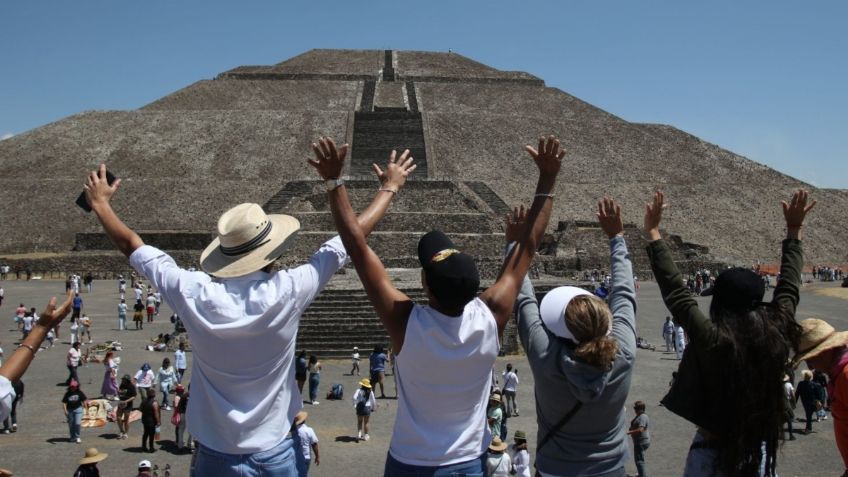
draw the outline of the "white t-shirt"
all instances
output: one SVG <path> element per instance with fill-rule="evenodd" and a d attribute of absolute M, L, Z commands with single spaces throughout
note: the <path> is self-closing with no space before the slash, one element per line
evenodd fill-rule
<path fill-rule="evenodd" d="M 77 367 L 79 364 L 81 352 L 73 347 L 68 351 L 67 360 L 67 366 Z"/>
<path fill-rule="evenodd" d="M 178 349 L 175 352 L 175 367 L 178 369 L 187 369 L 187 361 L 185 352 Z"/>
<path fill-rule="evenodd" d="M 510 391 L 514 392 L 519 382 L 517 375 L 514 371 L 504 373 L 504 385 L 503 389 L 506 391 Z"/>
<path fill-rule="evenodd" d="M 485 453 L 492 437 L 487 425 L 486 410 L 492 369 L 499 350 L 499 337 L 494 316 L 482 300 L 476 298 L 467 304 L 461 317 L 449 317 L 427 306 L 414 305 L 408 321 L 403 347 L 396 357 L 396 378 L 399 398 L 397 414 L 389 451 L 394 458 L 405 464 L 421 466 L 440 466 L 454 464 L 477 458 Z"/>
<path fill-rule="evenodd" d="M 146 373 L 140 369 L 135 375 L 136 385 L 139 388 L 150 388 L 153 384 L 155 379 L 155 375 L 151 368 Z"/>
<path fill-rule="evenodd" d="M 375 409 L 377 404 L 374 392 L 370 392 L 368 398 L 365 397 L 365 391 L 360 387 L 354 394 L 352 399 L 354 408 L 355 409 L 358 403 L 362 400 L 365 404 L 365 407 L 372 410 Z"/>
<path fill-rule="evenodd" d="M 28 315 L 23 318 L 23 329 L 26 331 L 31 331 L 33 325 L 34 319 L 33 317 Z"/>
<path fill-rule="evenodd" d="M 520 477 L 531 477 L 530 466 L 530 459 L 528 451 L 523 449 L 520 451 L 515 450 L 515 443 L 509 445 L 508 450 L 513 466 L 516 472 L 515 476 Z"/>
<path fill-rule="evenodd" d="M 143 292 L 142 291 L 140 288 L 135 288 L 134 291 L 136 301 L 137 301 L 141 300 Z"/>
<path fill-rule="evenodd" d="M 302 455 L 307 460 L 311 460 L 311 448 L 312 444 L 319 443 L 318 439 L 313 429 L 304 423 L 298 427 L 297 431 L 300 441 Z"/>
<path fill-rule="evenodd" d="M 486 459 L 487 473 L 488 477 L 511 477 L 510 471 L 511 467 L 511 460 L 509 455 L 505 453 L 500 454 L 490 454 Z"/>
<path fill-rule="evenodd" d="M 282 442 L 291 428 L 294 416 L 302 407 L 301 396 L 297 390 L 293 367 L 295 342 L 300 316 L 332 277 L 347 261 L 347 255 L 339 237 L 335 237 L 322 245 L 305 265 L 271 274 L 259 271 L 238 278 L 214 279 L 205 273 L 182 270 L 167 253 L 150 246 L 142 246 L 131 255 L 129 263 L 162 293 L 163 300 L 179 315 L 190 337 L 193 350 L 191 404 L 188 408 L 187 423 L 189 432 L 207 447 L 227 454 L 250 454 L 270 449 Z"/>

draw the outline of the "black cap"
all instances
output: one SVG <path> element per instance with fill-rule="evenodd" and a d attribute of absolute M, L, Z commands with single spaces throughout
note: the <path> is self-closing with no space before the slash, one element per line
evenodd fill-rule
<path fill-rule="evenodd" d="M 475 297 L 479 288 L 479 273 L 473 258 L 466 254 L 459 251 L 451 240 L 442 231 L 431 231 L 423 236 L 418 243 L 418 257 L 425 274 L 427 285 L 440 305 L 449 308 L 457 308 L 465 305 Z"/>
<path fill-rule="evenodd" d="M 712 311 L 727 311 L 743 313 L 753 310 L 762 301 L 765 291 L 764 283 L 761 277 L 751 270 L 746 268 L 731 268 L 720 273 L 715 283 L 711 307 Z"/>

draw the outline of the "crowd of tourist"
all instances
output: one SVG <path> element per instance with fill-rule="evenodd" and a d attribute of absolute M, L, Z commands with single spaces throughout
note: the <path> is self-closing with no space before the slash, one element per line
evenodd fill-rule
<path fill-rule="evenodd" d="M 147 361 L 118 381 L 120 362 L 112 352 L 103 359 L 102 399 L 114 405 L 120 440 L 128 437 L 133 409 L 140 410 L 142 449 L 150 453 L 169 410 L 179 448 L 196 444 L 191 476 L 306 475 L 311 465 L 320 466 L 319 440 L 301 408 L 304 400 L 316 406 L 322 365 L 318 358 L 294 350 L 300 316 L 338 270 L 350 261 L 390 339 L 390 352 L 377 346 L 369 357 L 369 378 L 361 379 L 352 399 L 357 425 L 357 440 L 369 440 L 369 416 L 379 410 L 376 389 L 383 398 L 386 367 L 391 364 L 397 387 L 397 412 L 384 465 L 384 476 L 531 475 L 526 431 L 516 429 L 509 445 L 508 419 L 518 415 L 518 369 L 510 364 L 502 374 L 502 388 L 494 368 L 504 330 L 512 315 L 533 377 L 536 418 L 535 473 L 542 476 L 589 475 L 624 476 L 631 438 L 639 477 L 645 477 L 652 430 L 644 401 L 633 403 L 634 418 L 627 423 L 626 409 L 637 350 L 636 286 L 619 203 L 607 197 L 598 201 L 597 219 L 609 242 L 609 272 L 594 276 L 604 285 L 603 295 L 572 286 L 556 287 L 538 301 L 528 271 L 547 227 L 555 201 L 555 184 L 567 152 L 552 135 L 525 149 L 539 170 L 529 207 L 516 206 L 505 220 L 506 247 L 501 271 L 492 285 L 480 292 L 480 275 L 474 259 L 440 230 L 421 236 L 416 249 L 427 305 L 417 304 L 396 286 L 367 240 L 416 167 L 408 151 L 392 154 L 384 167 L 373 166 L 380 184 L 370 204 L 358 216 L 353 211 L 342 175 L 348 148 L 324 137 L 311 146 L 315 157 L 309 161 L 326 185 L 328 201 L 339 235 L 328 240 L 302 266 L 275 271 L 274 264 L 292 242 L 301 224 L 291 216 L 266 214 L 258 204 L 240 204 L 225 212 L 217 223 L 217 236 L 201 255 L 199 271 L 180 268 L 168 254 L 146 243 L 117 216 L 110 203 L 121 182 L 107 183 L 104 165 L 86 177 L 85 196 L 107 235 L 138 273 L 131 278 L 137 317 L 146 310 L 148 323 L 154 320 L 163 301 L 171 307 L 192 340 L 191 405 L 183 377 L 187 367 L 184 344 L 155 371 Z M 697 426 L 683 471 L 685 475 L 775 476 L 787 414 L 787 401 L 800 398 L 808 425 L 831 403 L 838 448 L 848 464 L 848 333 L 838 333 L 823 320 L 795 321 L 803 266 L 801 231 L 807 214 L 815 204 L 803 190 L 782 204 L 787 233 L 782 245 L 780 277 L 771 301 L 764 302 L 765 283 L 750 268 L 731 268 L 714 275 L 699 270 L 690 282 L 713 290 L 709 310 L 701 310 L 659 230 L 666 198 L 656 191 L 643 213 L 648 258 L 670 316 L 662 330 L 667 348 L 679 347 L 680 365 L 662 406 Z M 21 346 L 0 365 L 0 419 L 11 417 L 20 379 L 49 333 L 69 314 L 82 327 L 83 301 L 71 278 L 67 298 L 60 306 L 54 297 L 39 318 L 21 304 Z M 67 359 L 67 390 L 62 400 L 72 441 L 80 443 L 79 421 L 92 399 L 80 386 L 77 370 L 84 356 L 79 347 L 87 330 L 75 329 Z M 824 386 L 807 371 L 788 400 L 784 380 L 788 365 L 802 361 L 825 378 Z M 80 461 L 79 475 L 96 475 L 96 463 L 108 457 L 91 447 Z M 119 330 L 126 327 L 126 282 L 119 278 Z M 359 349 L 354 349 L 352 373 L 359 373 Z M 150 463 L 142 460 L 138 470 L 150 470 Z M 145 299 L 141 277 L 150 283 Z"/>

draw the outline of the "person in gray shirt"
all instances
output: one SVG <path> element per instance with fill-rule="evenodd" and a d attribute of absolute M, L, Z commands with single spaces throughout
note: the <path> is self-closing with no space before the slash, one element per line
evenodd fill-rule
<path fill-rule="evenodd" d="M 531 281 L 526 276 L 518 296 L 516 313 L 520 338 L 534 376 L 538 429 L 536 463 L 541 476 L 591 475 L 598 477 L 624 477 L 628 446 L 626 441 L 624 405 L 630 386 L 636 348 L 635 317 L 636 302 L 632 266 L 624 238 L 620 208 L 613 200 L 605 198 L 599 202 L 598 220 L 610 240 L 611 270 L 612 278 L 608 304 L 584 290 L 573 287 L 559 287 L 549 292 L 539 305 Z M 507 218 L 507 241 L 517 238 L 522 226 L 522 218 L 517 211 Z"/>
<path fill-rule="evenodd" d="M 646 477 L 645 466 L 645 452 L 650 445 L 650 427 L 648 415 L 645 413 L 646 409 L 646 404 L 642 401 L 636 401 L 634 404 L 634 410 L 637 416 L 632 420 L 627 434 L 632 437 L 634 446 L 634 459 L 638 474 L 638 477 Z"/>

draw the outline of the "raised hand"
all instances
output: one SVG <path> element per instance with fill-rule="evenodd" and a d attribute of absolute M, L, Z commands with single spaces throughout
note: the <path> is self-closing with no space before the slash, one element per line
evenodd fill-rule
<path fill-rule="evenodd" d="M 662 217 L 662 212 L 665 206 L 664 199 L 664 195 L 661 191 L 657 191 L 654 195 L 652 204 L 646 204 L 646 208 L 644 220 L 644 232 L 648 240 L 653 241 L 660 239 L 659 225 Z"/>
<path fill-rule="evenodd" d="M 551 134 L 547 139 L 543 137 L 539 137 L 538 150 L 529 145 L 525 145 L 525 149 L 533 158 L 539 170 L 541 175 L 548 175 L 555 176 L 559 172 L 562 160 L 566 153 L 565 149 L 560 147 L 560 141 Z"/>
<path fill-rule="evenodd" d="M 404 185 L 409 174 L 417 168 L 417 165 L 413 164 L 414 158 L 409 155 L 410 151 L 408 149 L 403 151 L 400 158 L 396 158 L 396 152 L 394 149 L 390 155 L 385 170 L 382 169 L 376 164 L 371 165 L 381 184 L 381 189 L 386 189 L 398 192 Z"/>
<path fill-rule="evenodd" d="M 616 236 L 623 235 L 623 222 L 621 216 L 621 210 L 620 205 L 610 198 L 605 197 L 598 202 L 598 211 L 597 215 L 601 228 L 607 235 L 611 239 Z"/>
<path fill-rule="evenodd" d="M 111 186 L 108 184 L 105 164 L 101 164 L 97 171 L 91 171 L 88 176 L 84 185 L 84 189 L 87 201 L 93 207 L 98 203 L 108 203 L 114 195 L 120 185 L 121 179 L 116 179 Z"/>
<path fill-rule="evenodd" d="M 308 163 L 317 169 L 319 174 L 324 180 L 333 179 L 338 179 L 341 175 L 345 159 L 349 146 L 345 144 L 338 148 L 330 137 L 320 137 L 318 143 L 312 143 L 312 148 L 315 154 L 316 160 L 308 159 Z"/>
<path fill-rule="evenodd" d="M 510 243 L 518 241 L 524 231 L 528 209 L 523 205 L 513 207 L 513 211 L 505 215 L 505 238 L 507 243 Z"/>
<path fill-rule="evenodd" d="M 57 301 L 56 297 L 51 298 L 46 308 L 42 313 L 37 324 L 43 326 L 49 330 L 53 328 L 61 322 L 66 317 L 72 306 L 73 299 L 74 295 L 73 292 L 69 292 L 65 301 L 57 308 Z"/>
<path fill-rule="evenodd" d="M 794 193 L 792 198 L 788 204 L 785 200 L 781 202 L 782 207 L 787 227 L 801 227 L 807 213 L 818 203 L 813 199 L 808 206 L 809 196 L 809 191 L 800 189 Z"/>

